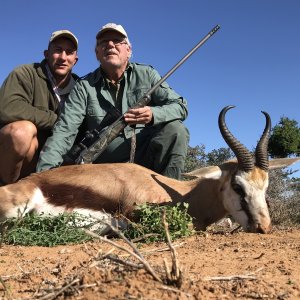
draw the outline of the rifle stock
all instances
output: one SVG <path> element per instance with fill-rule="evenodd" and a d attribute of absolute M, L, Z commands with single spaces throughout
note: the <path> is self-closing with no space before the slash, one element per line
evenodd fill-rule
<path fill-rule="evenodd" d="M 100 131 L 94 141 L 89 147 L 85 147 L 80 153 L 78 157 L 75 161 L 76 164 L 89 163 L 93 163 L 103 152 L 106 148 L 120 133 L 127 125 L 125 121 L 124 114 L 115 121 L 110 125 Z M 217 25 L 202 39 L 171 69 L 141 98 L 137 102 L 132 108 L 138 108 L 146 106 L 150 102 L 152 93 L 172 74 L 199 48 L 216 32 L 221 28 Z"/>

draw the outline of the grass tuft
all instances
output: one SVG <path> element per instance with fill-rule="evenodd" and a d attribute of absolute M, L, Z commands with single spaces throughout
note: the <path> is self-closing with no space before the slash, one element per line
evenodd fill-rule
<path fill-rule="evenodd" d="M 95 224 L 99 224 L 99 220 L 93 219 L 91 221 L 86 217 L 75 213 L 69 214 L 61 214 L 57 216 L 38 215 L 31 213 L 21 217 L 15 218 L 10 218 L 1 224 L 1 243 L 28 246 L 41 246 L 50 247 L 59 245 L 76 244 L 84 242 L 93 239 L 83 229 L 91 229 Z M 188 204 L 178 204 L 174 206 L 162 206 L 150 204 L 142 204 L 135 212 L 136 223 L 131 222 L 124 233 L 127 238 L 132 239 L 140 239 L 150 242 L 166 240 L 166 236 L 162 220 L 162 213 L 166 210 L 166 220 L 169 225 L 170 238 L 173 240 L 182 237 L 190 236 L 193 232 L 192 225 L 192 219 L 187 212 Z"/>
<path fill-rule="evenodd" d="M 25 216 L 17 218 L 11 218 L 2 223 L 2 230 L 1 237 L 2 243 L 9 244 L 29 246 L 44 246 L 49 247 L 58 245 L 75 244 L 93 239 L 82 230 L 83 225 L 79 225 L 83 218 L 82 216 L 75 214 L 61 214 L 57 216 L 50 216 L 31 214 L 26 214 Z"/>

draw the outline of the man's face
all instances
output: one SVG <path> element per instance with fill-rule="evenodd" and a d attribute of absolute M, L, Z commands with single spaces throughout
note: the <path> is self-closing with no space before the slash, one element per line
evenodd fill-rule
<path fill-rule="evenodd" d="M 74 44 L 68 39 L 64 38 L 58 38 L 50 43 L 48 50 L 44 51 L 45 58 L 46 58 L 50 69 L 53 75 L 57 79 L 64 78 L 71 72 L 73 67 L 76 63 L 78 59 L 76 48 Z"/>
<path fill-rule="evenodd" d="M 95 48 L 97 58 L 100 62 L 103 69 L 107 71 L 111 68 L 115 69 L 118 68 L 124 69 L 127 65 L 129 59 L 131 55 L 131 48 L 126 41 L 123 35 L 117 32 L 113 31 L 108 31 L 101 35 L 101 36 L 97 41 L 96 50 Z"/>

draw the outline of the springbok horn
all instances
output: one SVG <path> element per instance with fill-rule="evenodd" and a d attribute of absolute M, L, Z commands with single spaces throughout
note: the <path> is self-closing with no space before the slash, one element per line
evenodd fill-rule
<path fill-rule="evenodd" d="M 228 110 L 235 107 L 235 106 L 230 105 L 223 108 L 219 115 L 218 122 L 220 131 L 225 141 L 234 153 L 236 156 L 238 161 L 239 167 L 243 170 L 247 172 L 251 171 L 254 167 L 254 161 L 252 156 L 249 150 L 242 144 L 238 141 L 228 129 L 225 123 L 225 115 Z"/>
<path fill-rule="evenodd" d="M 262 112 L 266 118 L 266 124 L 262 135 L 256 147 L 255 153 L 256 161 L 255 165 L 261 169 L 265 171 L 268 171 L 269 166 L 268 155 L 268 148 L 269 136 L 271 128 L 271 120 L 269 114 L 263 111 Z"/>

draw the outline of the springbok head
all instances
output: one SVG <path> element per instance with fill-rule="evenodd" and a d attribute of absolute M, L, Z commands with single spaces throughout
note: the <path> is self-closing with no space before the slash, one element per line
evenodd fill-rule
<path fill-rule="evenodd" d="M 271 222 L 269 214 L 268 207 L 265 197 L 269 181 L 268 173 L 269 167 L 269 163 L 267 150 L 271 125 L 270 117 L 268 113 L 262 112 L 265 116 L 266 120 L 266 124 L 262 135 L 256 147 L 254 157 L 245 146 L 238 141 L 228 129 L 225 122 L 225 116 L 226 112 L 235 106 L 227 106 L 220 112 L 218 121 L 220 131 L 225 141 L 234 153 L 237 159 L 237 167 L 231 175 L 231 179 L 222 187 L 224 190 L 223 204 L 227 210 L 243 228 L 250 232 L 258 232 L 265 233 L 271 230 Z"/>

